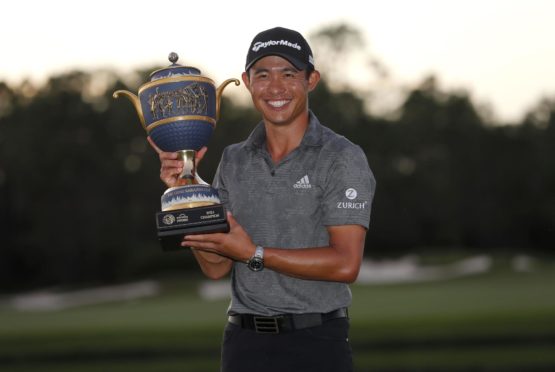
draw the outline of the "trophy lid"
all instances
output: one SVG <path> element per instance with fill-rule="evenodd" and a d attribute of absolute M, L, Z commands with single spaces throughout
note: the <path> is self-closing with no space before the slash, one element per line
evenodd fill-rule
<path fill-rule="evenodd" d="M 155 71 L 150 74 L 150 81 L 155 81 L 163 78 L 167 78 L 179 76 L 190 75 L 200 75 L 201 71 L 194 67 L 187 66 L 183 66 L 176 63 L 179 58 L 178 54 L 174 52 L 171 52 L 168 57 L 169 60 L 172 64 L 165 68 L 161 69 Z"/>

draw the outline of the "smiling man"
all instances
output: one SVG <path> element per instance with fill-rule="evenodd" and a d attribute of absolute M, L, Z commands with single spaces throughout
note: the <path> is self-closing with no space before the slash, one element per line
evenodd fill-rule
<path fill-rule="evenodd" d="M 245 141 L 226 147 L 213 183 L 229 213 L 230 232 L 224 233 L 185 236 L 181 245 L 190 246 L 202 270 L 209 278 L 218 279 L 231 272 L 231 298 L 222 349 L 222 371 L 335 371 L 352 371 L 353 365 L 348 336 L 349 329 L 348 308 L 351 303 L 351 293 L 348 285 L 357 278 L 363 254 L 365 237 L 369 224 L 375 181 L 363 151 L 351 142 L 322 125 L 309 108 L 308 94 L 315 89 L 320 79 L 320 74 L 315 68 L 311 49 L 302 34 L 289 29 L 279 27 L 260 32 L 251 43 L 242 77 L 262 120 Z M 177 155 L 158 151 L 162 162 L 161 179 L 170 187 L 174 185 L 183 165 L 177 160 Z"/>

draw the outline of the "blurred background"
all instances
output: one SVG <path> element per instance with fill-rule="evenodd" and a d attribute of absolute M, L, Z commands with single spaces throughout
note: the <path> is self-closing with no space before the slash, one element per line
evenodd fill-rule
<path fill-rule="evenodd" d="M 324 124 L 362 146 L 378 182 L 361 274 L 353 287 L 352 340 L 357 371 L 552 371 L 555 367 L 555 151 L 555 47 L 549 38 L 555 31 L 551 1 L 368 1 L 364 8 L 357 2 L 301 4 L 291 1 L 263 5 L 249 1 L 216 2 L 209 7 L 170 0 L 154 4 L 137 2 L 22 2 L 3 6 L 5 19 L 0 26 L 3 47 L 0 64 L 0 369 L 4 371 L 218 371 L 219 346 L 229 297 L 227 281 L 205 282 L 189 252 L 162 252 L 157 243 L 154 220 L 164 188 L 159 178 L 159 163 L 129 101 L 112 99 L 113 90 L 124 89 L 136 92 L 154 70 L 168 65 L 167 56 L 172 50 L 181 55 L 180 63 L 195 66 L 217 83 L 241 75 L 249 42 L 258 31 L 279 25 L 296 29 L 307 35 L 323 78 L 309 105 Z M 212 179 L 224 146 L 244 140 L 259 120 L 243 87 L 229 86 L 224 93 L 221 118 L 198 173 L 207 181 Z"/>

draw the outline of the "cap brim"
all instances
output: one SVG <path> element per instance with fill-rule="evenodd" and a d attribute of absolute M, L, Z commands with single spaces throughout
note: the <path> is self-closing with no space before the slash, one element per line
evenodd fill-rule
<path fill-rule="evenodd" d="M 299 70 L 305 70 L 308 68 L 308 64 L 302 62 L 297 59 L 287 55 L 283 53 L 275 52 L 263 54 L 253 60 L 246 66 L 245 71 L 248 71 L 256 62 L 262 58 L 269 56 L 279 56 L 289 61 L 293 66 Z"/>

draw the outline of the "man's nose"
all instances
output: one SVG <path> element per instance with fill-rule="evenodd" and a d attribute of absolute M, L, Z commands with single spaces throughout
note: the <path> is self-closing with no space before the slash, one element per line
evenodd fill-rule
<path fill-rule="evenodd" d="M 284 91 L 285 90 L 285 86 L 280 76 L 275 76 L 270 79 L 269 86 L 270 93 L 271 92 L 275 94 L 275 93 L 279 93 Z"/>

